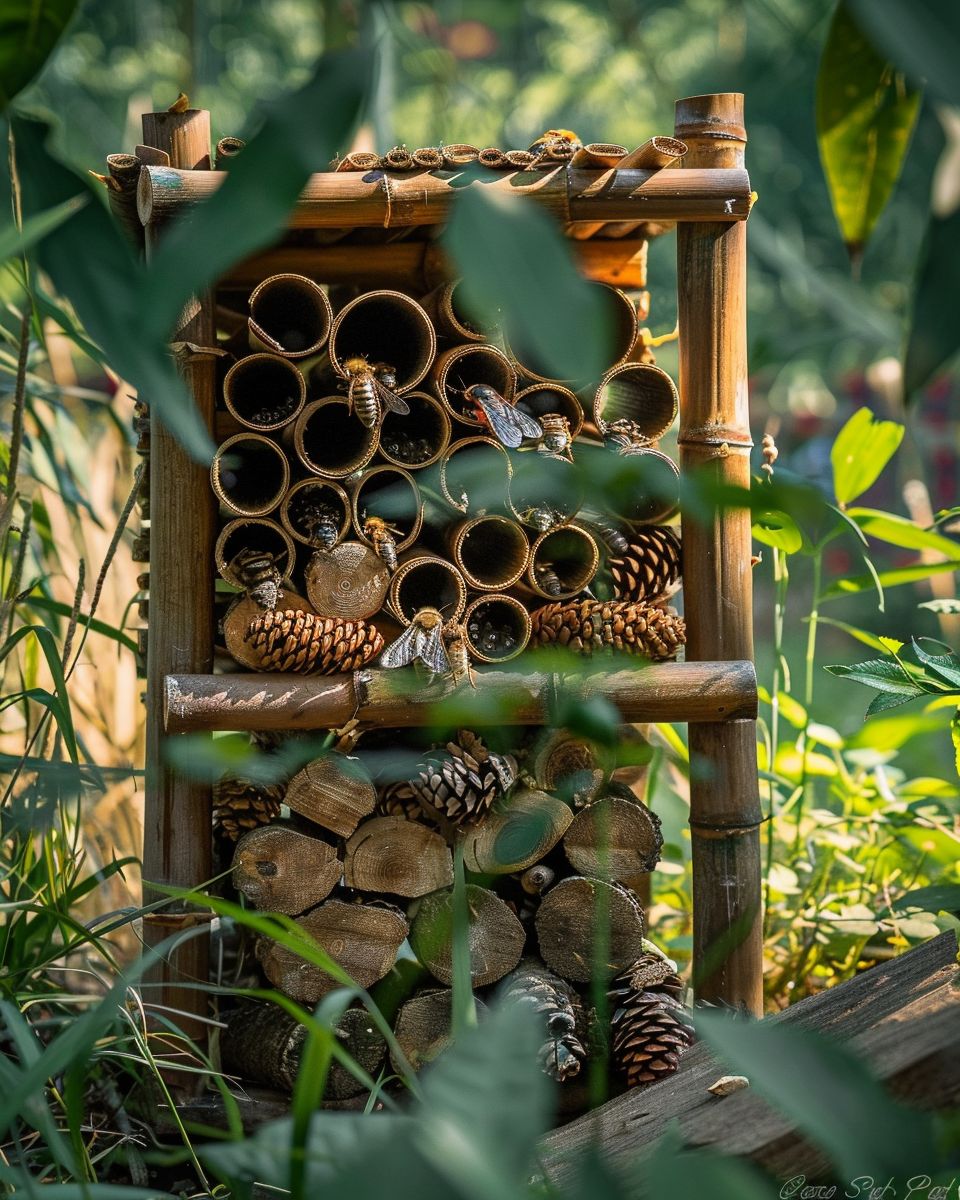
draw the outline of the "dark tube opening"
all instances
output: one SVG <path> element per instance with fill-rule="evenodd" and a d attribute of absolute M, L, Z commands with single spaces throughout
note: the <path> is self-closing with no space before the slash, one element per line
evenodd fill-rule
<path fill-rule="evenodd" d="M 293 487 L 283 501 L 281 516 L 284 524 L 299 542 L 312 546 L 325 544 L 317 531 L 319 524 L 326 519 L 336 525 L 338 541 L 343 536 L 349 526 L 350 514 L 348 497 L 341 487 L 330 483 L 306 479 Z"/>
<path fill-rule="evenodd" d="M 329 335 L 332 316 L 330 305 L 324 293 L 311 279 L 294 275 L 279 275 L 264 281 L 252 294 L 250 304 L 251 331 L 255 337 L 260 336 L 273 348 L 287 354 L 299 356 L 317 352 L 326 342 Z"/>
<path fill-rule="evenodd" d="M 342 478 L 363 466 L 372 458 L 377 446 L 377 432 L 366 428 L 350 410 L 344 397 L 327 397 L 314 402 L 305 409 L 298 420 L 295 433 L 296 450 L 301 460 L 311 471 Z"/>
<path fill-rule="evenodd" d="M 331 359 L 342 374 L 345 361 L 353 357 L 364 357 L 370 363 L 381 362 L 394 367 L 398 389 L 414 387 L 427 373 L 435 351 L 435 335 L 429 317 L 418 303 L 401 293 L 385 291 L 365 294 L 349 304 L 338 316 L 331 339 Z"/>
<path fill-rule="evenodd" d="M 594 402 L 595 423 L 601 429 L 619 419 L 631 420 L 638 428 L 641 434 L 652 441 L 662 436 L 672 424 L 678 410 L 678 396 L 676 388 L 669 376 L 656 365 L 645 363 L 628 363 L 615 368 L 603 381 L 597 391 Z"/>
<path fill-rule="evenodd" d="M 519 393 L 516 399 L 516 407 L 537 419 L 548 413 L 557 413 L 566 417 L 569 423 L 572 437 L 576 437 L 583 425 L 584 415 L 582 407 L 576 395 L 568 389 L 558 385 L 545 383 L 534 385 Z"/>
<path fill-rule="evenodd" d="M 275 444 L 256 435 L 241 435 L 229 439 L 220 449 L 211 469 L 214 490 L 224 503 L 242 515 L 262 515 L 274 508 L 280 501 L 288 483 L 289 471 L 285 457 Z"/>
<path fill-rule="evenodd" d="M 353 497 L 354 522 L 358 534 L 367 540 L 363 533 L 363 523 L 368 517 L 375 516 L 381 518 L 400 532 L 394 535 L 399 546 L 409 543 L 419 531 L 422 517 L 422 504 L 416 484 L 400 469 L 384 467 L 371 469 L 357 484 Z"/>
<path fill-rule="evenodd" d="M 434 607 L 441 611 L 445 620 L 455 619 L 462 611 L 466 597 L 466 589 L 462 579 L 454 567 L 440 559 L 413 560 L 401 567 L 392 595 L 393 605 L 403 620 L 409 621 L 418 610 L 424 607 Z"/>
<path fill-rule="evenodd" d="M 576 527 L 565 526 L 544 535 L 534 547 L 530 570 L 531 579 L 539 590 L 551 598 L 567 598 L 583 590 L 592 580 L 597 570 L 599 558 L 596 544 L 590 536 Z"/>
<path fill-rule="evenodd" d="M 391 461 L 410 469 L 421 468 L 435 462 L 449 444 L 451 426 L 449 417 L 435 399 L 420 392 L 410 392 L 403 396 L 411 411 L 406 416 L 390 411 L 383 416 L 380 432 L 380 448 L 383 455 Z"/>
<path fill-rule="evenodd" d="M 521 527 L 507 518 L 496 516 L 478 517 L 456 537 L 459 563 L 468 581 L 479 587 L 496 589 L 509 586 L 519 578 L 526 565 L 529 553 L 529 543 Z"/>
<path fill-rule="evenodd" d="M 303 407 L 306 392 L 303 377 L 293 364 L 272 354 L 254 354 L 242 359 L 229 369 L 224 381 L 224 397 L 229 411 L 241 422 L 257 429 L 270 430 L 278 429 L 292 420 Z"/>
<path fill-rule="evenodd" d="M 510 400 L 514 394 L 516 383 L 516 374 L 511 364 L 504 355 L 493 347 L 485 345 L 459 347 L 441 362 L 439 377 L 445 401 L 454 415 L 460 420 L 473 425 L 480 424 L 470 414 L 474 410 L 466 402 L 462 394 L 465 389 L 475 384 L 487 384 L 506 400 Z"/>
<path fill-rule="evenodd" d="M 510 597 L 493 597 L 476 600 L 470 605 L 464 619 L 466 627 L 468 644 L 475 657 L 492 662 L 509 660 L 523 651 L 529 641 L 531 626 L 529 615 L 521 603 Z"/>
<path fill-rule="evenodd" d="M 294 564 L 294 551 L 289 539 L 281 528 L 272 521 L 240 518 L 226 524 L 219 535 L 215 554 L 218 571 L 229 582 L 239 586 L 240 582 L 232 572 L 230 565 L 241 551 L 246 550 L 271 556 L 284 577 L 289 576 Z"/>

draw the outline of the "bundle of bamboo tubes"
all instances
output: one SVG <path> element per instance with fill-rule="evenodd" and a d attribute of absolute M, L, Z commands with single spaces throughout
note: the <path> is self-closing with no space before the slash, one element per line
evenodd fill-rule
<path fill-rule="evenodd" d="M 414 689 L 433 688 L 469 715 L 475 673 L 549 645 L 613 663 L 622 655 L 669 660 L 683 647 L 684 627 L 671 602 L 680 585 L 680 544 L 674 527 L 680 475 L 659 442 L 677 416 L 677 388 L 655 362 L 643 330 L 649 298 L 594 281 L 609 306 L 613 353 L 600 379 L 558 379 L 498 329 L 481 327 L 465 307 L 456 280 L 422 294 L 387 286 L 358 291 L 326 278 L 289 248 L 282 273 L 231 281 L 219 294 L 217 451 L 209 477 L 222 517 L 212 569 L 220 576 L 219 669 L 334 674 L 376 666 L 406 669 Z M 448 1041 L 453 958 L 454 850 L 463 852 L 471 981 L 481 1000 L 499 986 L 534 1005 L 544 1020 L 543 1068 L 573 1097 L 591 1055 L 607 1055 L 622 1085 L 646 1084 L 673 1069 L 690 1033 L 677 1013 L 674 967 L 645 939 L 643 897 L 661 849 L 660 823 L 644 804 L 645 770 L 606 759 L 584 738 L 553 728 L 471 731 L 468 717 L 438 744 L 424 730 L 351 726 L 330 732 L 329 749 L 263 795 L 246 780 L 225 780 L 216 796 L 216 820 L 236 891 L 259 910 L 289 915 L 363 987 L 394 986 L 399 958 L 415 957 L 421 972 L 393 1013 L 398 1047 L 415 1068 L 433 1059 Z M 554 161 L 597 170 L 618 163 L 654 170 L 682 152 L 682 144 L 656 139 L 632 155 L 615 146 L 509 152 L 460 146 L 348 156 L 337 171 L 427 171 L 470 163 L 513 170 Z M 221 1051 L 228 1070 L 277 1086 L 291 1087 L 303 1042 L 302 1029 L 275 1010 L 242 1003 L 229 1012 Z M 275 941 L 261 937 L 256 956 L 260 979 L 310 1007 L 337 985 L 332 977 Z M 368 1072 L 390 1071 L 386 1047 L 359 1009 L 349 1009 L 338 1032 Z M 598 1031 L 591 1006 L 596 976 L 609 985 L 611 1030 Z M 327 1098 L 350 1104 L 361 1087 L 342 1071 L 332 1076 Z"/>

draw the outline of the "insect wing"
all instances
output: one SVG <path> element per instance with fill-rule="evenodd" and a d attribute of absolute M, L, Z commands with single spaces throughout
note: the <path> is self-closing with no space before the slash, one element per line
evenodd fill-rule
<path fill-rule="evenodd" d="M 450 670 L 450 663 L 443 643 L 442 626 L 438 624 L 432 630 L 426 631 L 418 628 L 417 655 L 426 667 L 435 675 L 447 674 Z"/>
<path fill-rule="evenodd" d="M 519 427 L 523 437 L 527 439 L 538 440 L 542 439 L 544 435 L 544 429 L 537 420 L 521 409 L 514 407 L 507 406 L 509 410 Z"/>
<path fill-rule="evenodd" d="M 377 394 L 384 409 L 402 415 L 409 415 L 410 409 L 406 401 L 377 380 L 373 382 Z"/>
<path fill-rule="evenodd" d="M 409 625 L 395 641 L 383 651 L 380 657 L 380 665 L 386 668 L 397 668 L 412 663 L 419 655 L 419 638 L 424 632 L 415 625 Z"/>
<path fill-rule="evenodd" d="M 481 394 L 476 394 L 470 398 L 481 408 L 492 431 L 503 445 L 511 449 L 519 449 L 524 437 L 523 429 L 517 418 L 522 415 L 503 400 Z M 540 436 L 541 432 L 538 425 L 536 436 Z"/>

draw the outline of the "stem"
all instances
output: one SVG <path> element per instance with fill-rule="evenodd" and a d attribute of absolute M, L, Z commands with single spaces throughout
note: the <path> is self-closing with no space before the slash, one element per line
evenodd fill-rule
<path fill-rule="evenodd" d="M 764 888 L 764 909 L 765 934 L 769 907 L 770 875 L 772 870 L 774 854 L 774 811 L 776 800 L 776 791 L 773 777 L 774 763 L 779 742 L 779 697 L 783 681 L 783 633 L 789 582 L 789 573 L 786 553 L 778 548 L 774 550 L 773 562 L 775 591 L 773 622 L 774 658 L 771 687 L 770 745 L 768 767 L 770 778 L 768 782 L 769 805 L 766 826 L 766 854 Z"/>
<path fill-rule="evenodd" d="M 797 807 L 794 846 L 795 850 L 799 847 L 803 814 L 811 785 L 808 776 L 808 770 L 810 710 L 813 700 L 816 645 L 818 628 L 819 606 L 822 578 L 822 550 L 818 550 L 813 559 L 813 586 L 812 605 L 808 620 L 808 634 L 805 661 L 805 677 L 804 694 L 805 720 L 802 732 L 803 750 L 801 781 L 801 796 Z"/>

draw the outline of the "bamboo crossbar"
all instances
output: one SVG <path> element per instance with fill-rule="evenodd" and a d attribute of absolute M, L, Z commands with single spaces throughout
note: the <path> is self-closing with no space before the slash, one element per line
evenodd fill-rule
<path fill-rule="evenodd" d="M 426 688 L 407 672 L 370 669 L 351 674 L 309 678 L 264 674 L 209 675 L 167 675 L 165 682 L 165 727 L 168 734 L 207 731 L 321 730 L 340 726 L 353 719 L 395 728 L 420 725 L 449 698 L 442 685 Z M 612 702 L 627 722 L 650 721 L 723 722 L 755 718 L 757 711 L 757 683 L 752 661 L 730 662 L 664 663 L 581 675 L 495 671 L 478 672 L 475 691 L 468 694 L 476 703 L 472 721 L 481 724 L 502 724 L 506 709 L 513 724 L 543 724 L 558 693 L 585 699 L 600 694 Z M 489 703 L 492 698 L 501 699 L 504 707 Z"/>
<path fill-rule="evenodd" d="M 391 228 L 442 224 L 448 219 L 453 198 L 464 187 L 480 186 L 502 195 L 530 196 L 564 223 L 636 221 L 735 222 L 747 219 L 751 204 L 750 182 L 745 168 L 669 171 L 632 169 L 599 171 L 556 168 L 505 174 L 493 171 L 482 183 L 464 183 L 458 172 L 430 172 L 410 176 L 373 172 L 329 172 L 312 174 L 290 216 L 290 228 L 361 227 Z M 141 171 L 137 196 L 139 216 L 144 225 L 164 221 L 214 193 L 227 176 L 224 172 L 147 166 Z"/>

